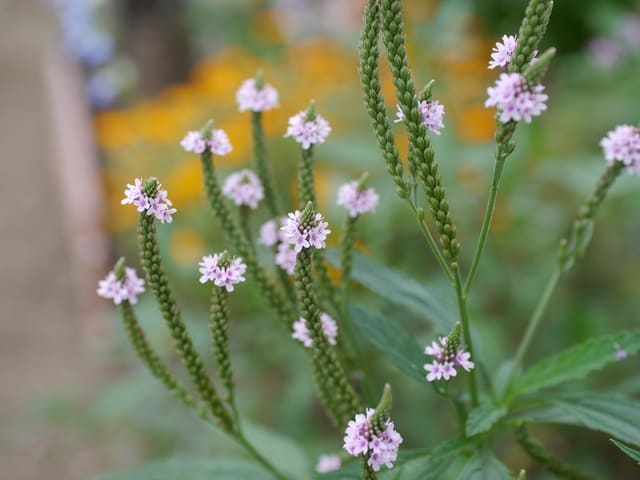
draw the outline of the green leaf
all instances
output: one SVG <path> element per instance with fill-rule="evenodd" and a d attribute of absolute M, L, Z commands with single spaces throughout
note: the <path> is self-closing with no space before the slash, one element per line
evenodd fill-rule
<path fill-rule="evenodd" d="M 584 377 L 589 373 L 616 361 L 614 344 L 619 344 L 630 356 L 640 350 L 640 329 L 628 332 L 601 337 L 590 340 L 551 357 L 544 359 L 526 371 L 514 381 L 509 390 L 509 397 L 530 393 L 566 382 Z"/>
<path fill-rule="evenodd" d="M 412 335 L 401 327 L 398 323 L 375 312 L 370 311 L 355 305 L 350 305 L 350 318 L 363 337 L 384 354 L 403 372 L 426 385 L 427 384 L 423 367 L 426 359 L 421 348 L 415 341 Z"/>
<path fill-rule="evenodd" d="M 429 454 L 409 460 L 394 468 L 391 472 L 379 475 L 380 480 L 389 480 L 393 479 L 402 480 L 439 480 L 451 465 L 455 457 L 464 451 L 469 450 L 474 447 L 474 442 L 467 439 L 455 439 L 444 442 L 437 447 Z M 396 476 L 391 476 L 392 471 L 396 471 Z"/>
<path fill-rule="evenodd" d="M 514 478 L 513 474 L 507 468 L 489 449 L 483 449 L 471 457 L 460 474 L 457 480 L 510 480 Z"/>
<path fill-rule="evenodd" d="M 210 480 L 214 478 L 218 480 L 244 480 L 250 478 L 254 480 L 274 480 L 273 476 L 260 468 L 249 463 L 236 460 L 179 459 L 175 458 L 152 463 L 133 469 L 102 475 L 94 480 Z"/>
<path fill-rule="evenodd" d="M 352 278 L 381 297 L 397 305 L 403 306 L 422 318 L 426 317 L 440 329 L 444 332 L 449 332 L 457 320 L 455 302 L 452 293 L 452 289 L 445 289 L 442 284 L 431 282 L 421 283 L 395 270 L 382 265 L 371 258 L 355 251 L 353 266 Z M 334 266 L 339 267 L 339 251 L 330 249 L 327 253 L 327 258 Z"/>
<path fill-rule="evenodd" d="M 250 444 L 254 446 L 261 455 L 266 458 L 283 473 L 292 478 L 306 480 L 311 478 L 311 466 L 308 458 L 306 454 L 293 440 L 288 437 L 252 423 L 243 422 L 243 430 Z"/>
<path fill-rule="evenodd" d="M 616 439 L 611 439 L 612 442 L 624 453 L 639 464 L 640 466 L 640 451 L 632 448 L 622 443 L 615 440 Z"/>
<path fill-rule="evenodd" d="M 507 408 L 503 406 L 497 406 L 492 403 L 483 403 L 471 411 L 467 419 L 466 426 L 466 435 L 470 437 L 471 436 L 488 431 L 496 422 L 506 415 L 507 411 Z"/>
<path fill-rule="evenodd" d="M 531 410 L 523 415 L 524 421 L 532 421 L 564 424 L 580 426 L 602 432 L 629 443 L 640 445 L 640 401 L 630 399 L 616 395 L 607 395 L 584 392 L 564 396 L 550 400 L 547 406 Z"/>

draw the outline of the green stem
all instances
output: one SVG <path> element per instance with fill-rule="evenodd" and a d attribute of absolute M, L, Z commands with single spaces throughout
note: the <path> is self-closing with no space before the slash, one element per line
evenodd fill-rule
<path fill-rule="evenodd" d="M 279 472 L 269 461 L 264 458 L 246 438 L 243 433 L 239 432 L 235 436 L 236 441 L 259 463 L 279 480 L 288 480 L 286 476 Z"/>
<path fill-rule="evenodd" d="M 252 126 L 252 132 L 254 144 L 255 166 L 258 175 L 263 185 L 265 192 L 265 202 L 269 211 L 273 217 L 279 216 L 281 211 L 279 206 L 280 202 L 277 194 L 273 177 L 267 161 L 267 155 L 264 140 L 264 133 L 262 125 L 262 112 L 252 112 L 251 122 Z"/>
<path fill-rule="evenodd" d="M 447 261 L 439 249 L 431 233 L 424 222 L 424 217 L 419 214 L 415 204 L 411 201 L 408 201 L 416 217 L 417 222 L 424 237 L 445 275 L 450 282 L 454 282 L 454 277 L 447 263 Z"/>
<path fill-rule="evenodd" d="M 474 254 L 469 273 L 465 282 L 463 292 L 466 297 L 470 288 L 478 267 L 488 235 L 492 221 L 498 192 L 505 158 L 496 160 L 492 176 L 490 190 L 482 225 L 479 237 Z"/>
<path fill-rule="evenodd" d="M 462 290 L 462 284 L 459 269 L 456 264 L 454 268 L 455 275 L 454 278 L 456 293 L 458 301 L 459 311 L 465 342 L 467 349 L 470 354 L 472 359 L 477 363 L 478 361 L 475 355 L 472 338 L 470 331 L 469 322 L 466 304 L 466 298 Z M 469 373 L 469 383 L 472 406 L 478 406 L 478 395 L 476 377 L 476 370 L 472 369 Z"/>
<path fill-rule="evenodd" d="M 529 347 L 533 337 L 536 332 L 551 297 L 561 277 L 561 272 L 556 269 L 553 273 L 548 282 L 530 320 L 524 335 L 520 343 L 514 358 L 512 369 L 508 379 L 507 385 L 511 382 Z"/>

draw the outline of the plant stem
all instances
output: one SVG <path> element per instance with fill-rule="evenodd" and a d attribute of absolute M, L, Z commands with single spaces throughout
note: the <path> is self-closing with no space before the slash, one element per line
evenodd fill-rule
<path fill-rule="evenodd" d="M 474 351 L 472 339 L 470 331 L 466 303 L 466 298 L 463 292 L 459 269 L 456 264 L 454 268 L 455 275 L 454 277 L 456 293 L 458 301 L 459 310 L 463 333 L 467 349 L 473 359 L 477 362 Z M 478 397 L 476 377 L 476 369 L 471 369 L 469 377 L 469 382 L 472 406 L 474 407 L 478 405 Z"/>
<path fill-rule="evenodd" d="M 431 233 L 418 213 L 416 206 L 412 201 L 408 201 L 416 217 L 419 226 L 426 240 L 441 268 L 443 272 L 450 282 L 454 282 L 454 277 L 447 263 L 447 261 L 442 253 L 439 249 Z"/>
<path fill-rule="evenodd" d="M 497 159 L 495 163 L 491 181 L 491 186 L 480 233 L 472 261 L 469 273 L 466 279 L 463 291 L 465 297 L 468 293 L 472 282 L 475 276 L 484 247 L 487 239 L 491 224 L 495 207 L 499 186 L 504 164 L 504 159 Z"/>
<path fill-rule="evenodd" d="M 530 320 L 524 335 L 520 343 L 513 362 L 513 366 L 508 380 L 507 385 L 511 382 L 529 347 L 532 339 L 537 329 L 551 297 L 561 277 L 561 273 L 557 268 L 553 273 L 548 282 Z"/>
<path fill-rule="evenodd" d="M 240 445 L 244 447 L 249 454 L 259 463 L 264 467 L 278 479 L 281 480 L 288 480 L 287 477 L 282 474 L 267 460 L 257 451 L 253 445 L 251 445 L 242 432 L 238 431 L 238 432 L 235 436 L 235 438 Z"/>

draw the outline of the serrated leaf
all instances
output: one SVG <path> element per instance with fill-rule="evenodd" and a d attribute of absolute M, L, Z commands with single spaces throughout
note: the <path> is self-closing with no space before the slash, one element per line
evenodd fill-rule
<path fill-rule="evenodd" d="M 640 466 L 640 451 L 632 448 L 622 443 L 615 440 L 616 439 L 611 439 L 612 442 L 624 453 L 639 464 Z"/>
<path fill-rule="evenodd" d="M 420 347 L 415 341 L 412 335 L 397 323 L 379 314 L 351 304 L 350 311 L 350 317 L 354 325 L 366 340 L 387 356 L 396 367 L 411 377 L 427 385 L 423 368 L 426 359 Z"/>
<path fill-rule="evenodd" d="M 549 400 L 549 405 L 532 410 L 523 415 L 523 420 L 530 421 L 555 423 L 580 426 L 602 432 L 629 443 L 640 445 L 640 401 L 629 399 L 621 396 L 597 394 L 586 392 L 569 395 L 564 395 L 558 398 Z"/>
<path fill-rule="evenodd" d="M 457 480 L 510 480 L 514 478 L 513 474 L 509 470 L 489 449 L 483 449 L 469 459 L 459 476 Z"/>
<path fill-rule="evenodd" d="M 255 465 L 238 460 L 176 459 L 176 458 L 152 463 L 132 469 L 103 475 L 95 478 L 95 480 L 210 480 L 214 478 L 218 480 L 244 480 L 250 478 L 256 480 L 275 480 L 273 476 Z"/>
<path fill-rule="evenodd" d="M 594 371 L 616 361 L 616 351 L 613 345 L 618 344 L 630 355 L 635 354 L 640 348 L 640 329 L 628 332 L 601 337 L 590 340 L 551 357 L 546 358 L 527 370 L 518 378 L 514 381 L 509 390 L 509 397 L 533 392 L 569 381 L 581 378 Z"/>
<path fill-rule="evenodd" d="M 421 317 L 426 317 L 440 329 L 444 332 L 449 332 L 457 320 L 455 303 L 451 290 L 433 282 L 421 283 L 396 270 L 387 267 L 369 257 L 358 252 L 355 252 L 353 264 L 352 278 L 381 297 L 393 303 L 404 307 Z M 331 249 L 327 254 L 327 259 L 335 266 L 339 266 L 339 252 Z"/>
<path fill-rule="evenodd" d="M 467 419 L 466 426 L 466 435 L 470 437 L 471 436 L 488 431 L 495 423 L 507 414 L 507 408 L 503 406 L 497 406 L 492 403 L 485 403 L 480 405 L 471 411 Z"/>
<path fill-rule="evenodd" d="M 252 423 L 244 423 L 243 428 L 245 435 L 249 441 L 263 457 L 269 459 L 274 466 L 289 477 L 302 480 L 306 480 L 311 478 L 311 466 L 308 457 L 301 447 L 288 437 Z"/>

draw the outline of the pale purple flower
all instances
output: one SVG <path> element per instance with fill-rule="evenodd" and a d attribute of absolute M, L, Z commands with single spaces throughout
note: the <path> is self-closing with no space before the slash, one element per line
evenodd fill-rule
<path fill-rule="evenodd" d="M 616 360 L 621 361 L 627 358 L 628 355 L 626 351 L 617 343 L 614 346 L 615 352 L 615 356 Z"/>
<path fill-rule="evenodd" d="M 337 204 L 344 207 L 348 210 L 350 217 L 354 218 L 364 213 L 374 212 L 377 206 L 379 199 L 379 195 L 371 188 L 361 189 L 358 181 L 346 183 L 339 187 L 338 193 Z"/>
<path fill-rule="evenodd" d="M 322 249 L 326 247 L 326 237 L 332 231 L 327 228 L 328 224 L 320 213 L 316 214 L 311 226 L 307 227 L 302 225 L 301 212 L 297 210 L 288 214 L 287 223 L 281 229 L 284 233 L 289 244 L 293 245 L 296 253 L 300 252 L 304 248 L 314 247 L 318 249 Z"/>
<path fill-rule="evenodd" d="M 547 109 L 546 103 L 548 96 L 544 93 L 544 86 L 539 84 L 532 87 L 529 87 L 523 77 L 517 73 L 502 73 L 494 86 L 488 88 L 488 98 L 485 104 L 486 107 L 495 106 L 498 110 L 500 122 L 505 123 L 511 121 L 519 121 L 523 120 L 527 123 L 531 122 L 533 117 L 537 116 Z"/>
<path fill-rule="evenodd" d="M 329 123 L 321 115 L 316 114 L 314 120 L 306 120 L 307 113 L 302 111 L 297 114 L 289 118 L 287 131 L 284 137 L 293 137 L 295 141 L 302 145 L 303 150 L 309 149 L 312 144 L 319 144 L 324 142 L 331 131 Z"/>
<path fill-rule="evenodd" d="M 229 292 L 233 291 L 235 284 L 245 281 L 244 274 L 247 268 L 243 262 L 241 257 L 234 258 L 227 262 L 223 262 L 227 265 L 220 265 L 224 254 L 205 255 L 199 263 L 199 270 L 202 275 L 199 280 L 201 284 L 212 280 L 216 286 L 223 287 Z"/>
<path fill-rule="evenodd" d="M 443 120 L 444 114 L 444 106 L 437 101 L 420 101 L 418 104 L 418 109 L 421 115 L 421 121 L 428 129 L 437 135 L 440 135 L 440 129 L 444 128 Z M 405 117 L 404 113 L 399 105 L 397 105 L 397 109 L 395 122 L 397 123 L 403 121 Z"/>
<path fill-rule="evenodd" d="M 137 295 L 144 293 L 145 289 L 145 281 L 137 276 L 135 269 L 126 266 L 125 271 L 125 278 L 122 284 L 123 294 L 123 298 L 130 302 L 132 304 L 137 304 Z"/>
<path fill-rule="evenodd" d="M 202 134 L 198 131 L 189 131 L 180 143 L 185 151 L 200 154 L 204 152 L 207 147 L 207 143 Z"/>
<path fill-rule="evenodd" d="M 107 276 L 102 280 L 100 280 L 98 284 L 97 295 L 107 299 L 112 299 L 115 304 L 120 304 L 124 298 L 125 294 L 122 283 L 117 278 L 114 272 L 109 272 Z"/>
<path fill-rule="evenodd" d="M 343 448 L 350 454 L 354 456 L 363 455 L 367 455 L 368 458 L 367 463 L 377 473 L 383 464 L 388 468 L 393 468 L 393 463 L 397 457 L 398 449 L 403 440 L 400 434 L 395 429 L 392 420 L 387 420 L 385 424 L 385 430 L 376 436 L 371 430 L 370 425 L 371 418 L 374 413 L 374 409 L 367 409 L 365 414 L 356 414 L 354 420 L 349 421 L 348 425 L 345 431 L 344 443 Z"/>
<path fill-rule="evenodd" d="M 238 104 L 238 108 L 240 112 L 246 111 L 263 112 L 275 108 L 279 106 L 277 90 L 269 84 L 264 84 L 261 89 L 257 89 L 256 81 L 252 78 L 244 81 L 236 94 L 236 100 Z"/>
<path fill-rule="evenodd" d="M 437 342 L 435 341 L 425 347 L 425 354 L 434 357 L 433 361 L 424 365 L 424 368 L 427 373 L 426 377 L 427 381 L 432 382 L 438 380 L 448 380 L 457 375 L 456 367 L 462 367 L 465 371 L 469 371 L 473 369 L 475 365 L 471 358 L 470 353 L 465 351 L 458 347 L 453 351 L 447 347 L 448 341 L 447 337 L 440 337 Z"/>
<path fill-rule="evenodd" d="M 606 160 L 610 166 L 617 161 L 621 162 L 626 166 L 629 173 L 633 174 L 640 175 L 640 129 L 629 125 L 620 125 L 610 132 L 601 140 L 600 144 L 603 150 Z"/>
<path fill-rule="evenodd" d="M 356 414 L 355 418 L 349 421 L 345 432 L 344 443 L 343 447 L 350 455 L 355 456 L 365 454 L 369 451 L 370 431 L 369 423 L 375 409 L 367 408 L 365 414 Z"/>
<path fill-rule="evenodd" d="M 145 280 L 138 278 L 134 268 L 125 267 L 125 276 L 123 280 L 118 280 L 115 272 L 111 271 L 103 280 L 99 281 L 97 292 L 98 295 L 104 298 L 113 300 L 114 304 L 120 304 L 125 300 L 132 304 L 136 304 L 138 295 L 144 292 Z"/>
<path fill-rule="evenodd" d="M 277 247 L 275 258 L 275 264 L 279 267 L 286 271 L 289 275 L 293 275 L 295 272 L 295 268 L 297 261 L 297 253 L 293 245 L 286 243 L 279 243 Z"/>
<path fill-rule="evenodd" d="M 227 134 L 224 130 L 218 129 L 213 129 L 211 133 L 211 138 L 208 143 L 211 153 L 221 156 L 226 155 L 232 151 L 232 147 L 229 139 Z"/>
<path fill-rule="evenodd" d="M 320 455 L 317 464 L 315 468 L 316 472 L 321 473 L 326 473 L 331 472 L 337 470 L 341 468 L 341 460 L 339 455 Z"/>
<path fill-rule="evenodd" d="M 334 319 L 323 311 L 320 315 L 320 320 L 323 333 L 325 337 L 330 345 L 336 345 L 336 340 L 338 332 L 338 326 Z M 293 329 L 292 338 L 302 342 L 306 348 L 311 348 L 313 345 L 313 341 L 306 323 L 306 319 L 300 317 L 293 325 Z"/>
<path fill-rule="evenodd" d="M 323 332 L 329 344 L 336 345 L 336 340 L 338 333 L 338 327 L 336 322 L 331 316 L 324 312 L 320 313 L 320 319 L 322 327 Z"/>
<path fill-rule="evenodd" d="M 369 458 L 367 463 L 375 472 L 379 471 L 383 464 L 389 469 L 393 468 L 393 462 L 396 460 L 399 447 L 403 440 L 400 434 L 395 430 L 393 422 L 387 419 L 385 430 L 378 436 L 372 434 L 369 446 Z"/>
<path fill-rule="evenodd" d="M 121 200 L 121 204 L 131 204 L 136 206 L 138 212 L 142 212 L 149 208 L 149 200 L 143 189 L 143 182 L 141 178 L 137 178 L 134 180 L 134 184 L 127 184 L 127 188 L 125 190 L 125 198 Z"/>
<path fill-rule="evenodd" d="M 293 323 L 293 332 L 291 336 L 294 339 L 299 341 L 307 348 L 311 348 L 313 344 L 313 341 L 310 335 L 310 332 L 306 324 L 306 320 L 304 318 L 300 318 Z"/>
<path fill-rule="evenodd" d="M 247 206 L 253 209 L 257 208 L 259 203 L 264 197 L 264 190 L 261 182 L 257 175 L 252 171 L 248 169 L 243 169 L 228 176 L 222 188 L 222 193 L 229 198 L 233 200 L 236 205 L 241 206 Z"/>
<path fill-rule="evenodd" d="M 258 243 L 266 246 L 271 247 L 275 246 L 279 241 L 278 228 L 276 220 L 269 220 L 263 224 L 260 228 L 259 233 Z"/>
<path fill-rule="evenodd" d="M 623 44 L 616 40 L 601 36 L 591 38 L 587 46 L 588 57 L 593 65 L 602 70 L 611 70 L 620 64 L 624 60 L 627 55 Z"/>
<path fill-rule="evenodd" d="M 136 207 L 138 212 L 146 211 L 147 215 L 154 215 L 161 223 L 172 223 L 172 216 L 177 210 L 172 207 L 172 203 L 168 198 L 167 190 L 162 189 L 161 184 L 158 184 L 155 196 L 151 197 L 144 192 L 142 179 L 136 178 L 134 184 L 128 184 L 125 190 L 125 198 L 121 200 L 121 204 L 132 204 Z"/>
<path fill-rule="evenodd" d="M 489 63 L 489 70 L 498 67 L 506 68 L 510 63 L 517 45 L 517 40 L 516 36 L 510 35 L 503 35 L 502 42 L 497 42 L 491 53 L 492 60 Z"/>

